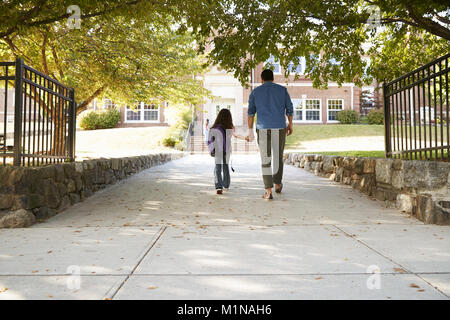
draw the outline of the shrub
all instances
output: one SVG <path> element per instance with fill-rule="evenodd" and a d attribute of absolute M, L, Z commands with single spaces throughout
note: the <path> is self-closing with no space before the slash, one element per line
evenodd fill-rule
<path fill-rule="evenodd" d="M 344 110 L 337 113 L 337 120 L 342 124 L 353 124 L 357 123 L 358 119 L 358 114 L 356 111 L 352 110 Z"/>
<path fill-rule="evenodd" d="M 359 123 L 362 124 L 368 124 L 368 117 L 366 116 L 362 116 L 361 118 L 360 116 L 360 120 Z"/>
<path fill-rule="evenodd" d="M 167 137 L 165 138 L 164 138 L 162 142 L 164 146 L 168 147 L 172 147 L 173 148 L 178 142 L 178 140 L 176 138 L 172 137 Z"/>
<path fill-rule="evenodd" d="M 368 115 L 368 123 L 371 124 L 376 125 L 380 125 L 384 124 L 384 115 L 383 110 L 375 109 L 373 110 L 371 110 Z"/>
<path fill-rule="evenodd" d="M 116 109 L 110 109 L 105 111 L 91 111 L 85 114 L 82 118 L 80 122 L 80 127 L 85 130 L 91 130 L 102 129 L 113 128 L 117 125 L 120 120 L 121 116 L 120 111 Z"/>

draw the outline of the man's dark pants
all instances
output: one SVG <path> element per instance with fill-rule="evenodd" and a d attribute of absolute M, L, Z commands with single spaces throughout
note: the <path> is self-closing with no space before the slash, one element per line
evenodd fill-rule
<path fill-rule="evenodd" d="M 283 175 L 283 158 L 286 136 L 286 128 L 282 129 L 257 129 L 257 138 L 260 151 L 262 165 L 263 179 L 266 188 L 273 188 L 273 184 L 281 184 Z"/>

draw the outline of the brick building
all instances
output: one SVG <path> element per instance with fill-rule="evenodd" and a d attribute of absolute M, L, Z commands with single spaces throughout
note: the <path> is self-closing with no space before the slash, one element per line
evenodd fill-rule
<path fill-rule="evenodd" d="M 285 79 L 282 67 L 274 61 L 268 61 L 274 68 L 274 82 L 287 87 L 294 106 L 294 124 L 329 124 L 338 123 L 336 116 L 338 111 L 350 109 L 360 113 L 360 98 L 363 90 L 374 91 L 374 86 L 370 86 L 361 88 L 352 83 L 343 83 L 341 87 L 336 83 L 329 83 L 327 89 L 314 89 L 310 79 L 302 76 L 306 67 L 304 59 L 296 71 L 300 76 L 296 81 L 294 74 Z M 245 126 L 247 122 L 248 99 L 252 89 L 262 84 L 260 75 L 264 68 L 264 64 L 259 64 L 252 72 L 249 88 L 244 87 L 230 74 L 214 66 L 204 76 L 204 86 L 211 91 L 215 98 L 207 101 L 200 109 L 197 114 L 199 121 L 204 123 L 205 119 L 214 120 L 219 110 L 227 107 L 232 113 L 235 126 Z"/>

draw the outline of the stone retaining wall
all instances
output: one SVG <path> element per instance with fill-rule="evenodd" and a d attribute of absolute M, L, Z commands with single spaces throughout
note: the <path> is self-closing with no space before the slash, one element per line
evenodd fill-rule
<path fill-rule="evenodd" d="M 318 176 L 323 176 L 340 183 L 350 185 L 371 197 L 383 201 L 389 206 L 394 207 L 415 217 L 428 224 L 450 225 L 450 163 L 434 161 L 407 161 L 396 159 L 345 157 L 290 153 L 285 155 L 285 162 L 313 173 Z"/>
<path fill-rule="evenodd" d="M 62 211 L 72 205 L 85 199 L 97 191 L 119 180 L 124 179 L 141 171 L 156 165 L 162 164 L 171 160 L 180 158 L 185 155 L 179 152 L 172 154 L 158 154 L 123 158 L 86 160 L 81 162 L 57 164 L 40 167 L 24 167 L 0 166 L 0 228 L 28 227 L 37 221 L 44 220 Z"/>

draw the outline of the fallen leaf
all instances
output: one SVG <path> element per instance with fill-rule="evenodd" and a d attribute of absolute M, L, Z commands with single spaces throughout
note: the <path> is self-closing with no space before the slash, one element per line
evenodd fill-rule
<path fill-rule="evenodd" d="M 8 289 L 9 288 L 0 288 L 0 293 L 6 292 Z"/>
<path fill-rule="evenodd" d="M 156 286 L 150 286 L 146 289 L 153 290 L 159 288 Z"/>
<path fill-rule="evenodd" d="M 412 282 L 409 286 L 412 288 L 421 288 L 419 286 L 413 283 Z"/>
<path fill-rule="evenodd" d="M 420 289 L 416 291 L 420 292 L 424 292 L 426 290 L 422 289 Z"/>
<path fill-rule="evenodd" d="M 32 273 L 38 273 L 40 271 L 36 270 L 33 270 Z"/>
<path fill-rule="evenodd" d="M 394 271 L 398 273 L 406 273 L 406 271 L 402 268 L 393 268 Z"/>
<path fill-rule="evenodd" d="M 316 277 L 315 280 L 322 280 L 323 278 L 319 276 L 320 277 Z"/>

